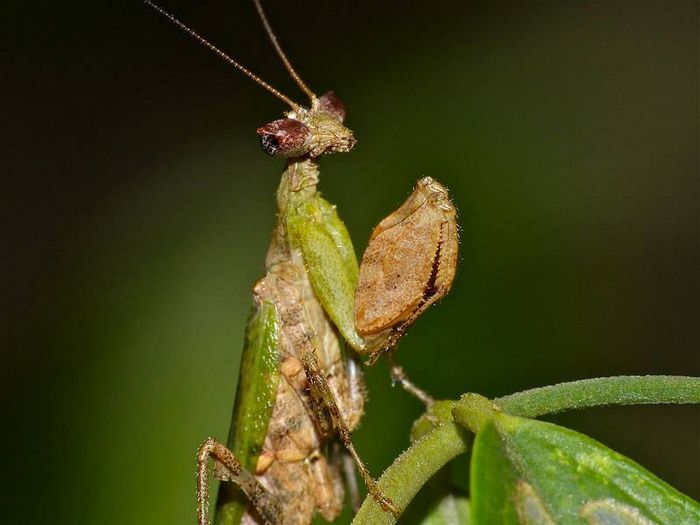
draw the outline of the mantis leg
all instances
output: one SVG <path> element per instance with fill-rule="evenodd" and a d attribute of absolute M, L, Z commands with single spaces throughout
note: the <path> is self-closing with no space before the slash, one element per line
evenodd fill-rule
<path fill-rule="evenodd" d="M 283 525 L 283 521 L 278 500 L 249 472 L 242 467 L 241 463 L 228 448 L 215 439 L 210 437 L 199 447 L 197 454 L 197 501 L 198 525 L 209 525 L 208 514 L 209 509 L 208 464 L 209 457 L 215 461 L 213 475 L 219 479 L 236 483 L 241 488 L 260 515 L 266 525 Z"/>
<path fill-rule="evenodd" d="M 403 389 L 420 400 L 429 408 L 435 403 L 435 399 L 422 389 L 413 383 L 408 377 L 402 366 L 397 363 L 394 357 L 394 351 L 392 350 L 386 354 L 389 364 L 392 381 L 399 383 Z"/>
<path fill-rule="evenodd" d="M 383 494 L 367 468 L 357 452 L 351 440 L 350 432 L 343 419 L 334 396 L 323 373 L 320 368 L 314 352 L 310 350 L 305 353 L 302 359 L 305 373 L 310 386 L 310 394 L 316 405 L 330 417 L 333 426 L 337 432 L 343 444 L 353 459 L 370 493 L 384 511 L 389 511 L 396 517 L 400 516 L 401 512 L 388 497 Z M 318 415 L 322 421 L 328 418 L 322 413 Z"/>
<path fill-rule="evenodd" d="M 362 502 L 360 498 L 359 486 L 358 485 L 355 465 L 351 457 L 347 454 L 342 454 L 341 460 L 344 477 L 346 482 L 346 486 L 349 494 L 349 498 L 352 510 L 356 513 L 359 511 Z"/>

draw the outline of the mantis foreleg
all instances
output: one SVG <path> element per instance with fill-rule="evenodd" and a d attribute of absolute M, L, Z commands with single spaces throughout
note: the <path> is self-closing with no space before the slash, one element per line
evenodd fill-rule
<path fill-rule="evenodd" d="M 387 496 L 383 494 L 367 468 L 357 452 L 351 439 L 350 432 L 344 421 L 334 396 L 320 367 L 313 351 L 307 351 L 303 357 L 303 365 L 309 384 L 311 397 L 314 399 L 316 406 L 322 408 L 321 412 L 325 412 L 329 416 L 336 431 L 343 444 L 352 457 L 370 493 L 384 511 L 390 511 L 396 518 L 402 513 Z M 325 414 L 319 414 L 319 418 L 324 418 Z"/>
<path fill-rule="evenodd" d="M 279 501 L 258 481 L 253 474 L 244 469 L 241 463 L 230 450 L 214 438 L 210 437 L 199 447 L 197 454 L 197 495 L 198 505 L 197 509 L 199 525 L 209 525 L 208 513 L 209 509 L 209 483 L 208 476 L 209 472 L 208 463 L 209 457 L 215 461 L 214 476 L 221 480 L 234 482 L 240 487 L 263 519 L 266 525 L 283 525 L 284 521 L 281 513 Z"/>

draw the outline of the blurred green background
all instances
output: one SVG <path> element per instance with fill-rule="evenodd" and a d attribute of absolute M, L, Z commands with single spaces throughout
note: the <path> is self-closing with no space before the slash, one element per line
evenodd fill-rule
<path fill-rule="evenodd" d="M 268 2 L 268 14 L 294 64 L 317 93 L 333 88 L 344 101 L 359 144 L 352 153 L 323 159 L 321 189 L 340 209 L 360 254 L 374 224 L 403 200 L 418 177 L 430 174 L 448 186 L 460 211 L 462 260 L 452 294 L 420 320 L 401 345 L 400 360 L 415 381 L 440 398 L 472 391 L 494 396 L 561 381 L 616 374 L 700 374 L 698 315 L 700 280 L 698 156 L 698 2 L 494 2 Z M 254 128 L 280 116 L 282 105 L 138 2 L 78 6 L 42 2 L 4 8 L 3 155 L 3 318 L 8 322 L 2 350 L 3 430 L 2 523 L 194 524 L 194 450 L 207 435 L 226 437 L 252 283 L 260 276 L 275 212 L 273 194 L 284 163 L 261 153 Z M 626 453 L 687 494 L 700 498 L 700 412 L 697 407 L 635 407 L 583 411 L 554 419 Z M 278 63 L 248 2 L 168 1 L 166 7 L 285 92 L 303 100 Z M 422 407 L 388 382 L 385 364 L 368 371 L 369 405 L 355 442 L 376 474 L 407 446 L 408 430 Z"/>

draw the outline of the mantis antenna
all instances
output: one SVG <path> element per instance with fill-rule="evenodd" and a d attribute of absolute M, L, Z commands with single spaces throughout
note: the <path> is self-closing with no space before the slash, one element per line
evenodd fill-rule
<path fill-rule="evenodd" d="M 287 104 L 294 110 L 299 110 L 301 106 L 263 80 L 196 32 L 187 26 L 171 14 L 150 0 L 143 0 L 145 4 L 153 8 L 179 28 L 190 36 L 222 58 L 231 65 L 250 78 L 263 88 Z M 286 66 L 292 76 L 306 93 L 313 95 L 303 83 L 291 66 L 283 53 L 270 29 L 264 14 L 257 0 L 256 5 L 265 25 L 267 31 L 273 41 L 275 47 L 285 63 Z"/>
<path fill-rule="evenodd" d="M 254 4 L 268 36 L 277 53 L 290 75 L 300 88 L 309 98 L 312 102 L 317 97 L 303 81 L 292 65 L 281 47 L 262 7 L 260 0 L 254 0 Z"/>

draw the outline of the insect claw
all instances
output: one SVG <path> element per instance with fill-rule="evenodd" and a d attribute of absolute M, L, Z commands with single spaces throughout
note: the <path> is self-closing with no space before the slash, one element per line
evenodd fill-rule
<path fill-rule="evenodd" d="M 401 514 L 401 510 L 393 504 L 392 500 L 380 493 L 380 494 L 374 496 L 379 505 L 381 506 L 383 511 L 387 511 L 391 512 L 394 517 L 398 519 Z"/>

